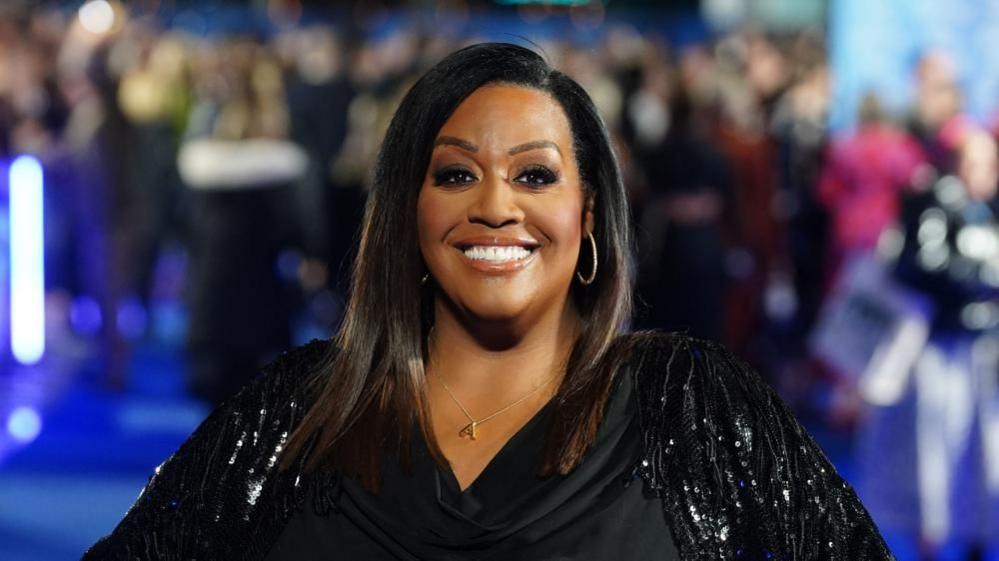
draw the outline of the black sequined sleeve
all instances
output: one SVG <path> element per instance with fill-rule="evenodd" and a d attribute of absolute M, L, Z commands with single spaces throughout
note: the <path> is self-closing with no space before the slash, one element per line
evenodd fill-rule
<path fill-rule="evenodd" d="M 271 526 L 267 520 L 287 510 L 287 502 L 293 501 L 297 480 L 284 485 L 275 468 L 283 445 L 296 423 L 301 405 L 294 401 L 305 372 L 322 356 L 322 343 L 315 342 L 284 355 L 269 366 L 256 379 L 210 414 L 178 450 L 157 468 L 133 505 L 112 533 L 99 541 L 84 554 L 83 561 L 128 560 L 251 559 L 255 549 L 265 550 L 269 545 Z"/>
<path fill-rule="evenodd" d="M 752 368 L 719 345 L 679 335 L 654 335 L 637 378 L 646 454 L 643 463 L 647 480 L 662 495 L 683 560 L 751 559 L 759 560 L 884 560 L 893 559 L 880 534 L 852 488 L 839 475 L 820 448 L 774 392 Z"/>

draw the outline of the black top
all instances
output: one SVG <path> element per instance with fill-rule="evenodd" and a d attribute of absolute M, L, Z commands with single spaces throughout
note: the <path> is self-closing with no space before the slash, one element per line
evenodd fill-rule
<path fill-rule="evenodd" d="M 561 532 L 576 531 L 587 547 L 596 540 L 634 549 L 637 540 L 623 530 L 651 521 L 651 528 L 665 530 L 664 519 L 683 561 L 716 561 L 720 559 L 767 559 L 787 561 L 889 561 L 894 559 L 853 489 L 839 475 L 819 447 L 754 370 L 719 345 L 680 334 L 647 332 L 622 335 L 615 345 L 627 345 L 621 371 L 631 384 L 641 448 L 639 478 L 616 500 L 623 504 L 638 485 L 653 492 L 663 510 L 624 524 L 620 538 L 605 537 L 617 526 L 580 491 L 581 505 L 589 505 L 590 515 L 571 517 Z M 316 341 L 280 356 L 248 386 L 210 414 L 186 442 L 157 469 L 121 522 L 84 554 L 84 561 L 173 561 L 209 559 L 213 561 L 260 561 L 267 557 L 304 503 L 309 489 L 330 489 L 314 482 L 325 474 L 307 471 L 301 455 L 285 470 L 277 463 L 288 441 L 314 403 L 310 383 L 340 351 L 329 341 Z M 543 534 L 540 520 L 508 537 L 526 544 L 524 558 L 535 555 L 539 542 L 560 538 L 558 526 Z M 620 546 L 610 559 L 639 554 Z M 654 532 L 634 530 L 642 541 L 656 537 Z M 595 453 L 579 469 L 597 462 Z M 566 510 L 577 506 L 572 499 L 563 504 Z M 564 489 L 578 480 L 564 479 Z M 351 544 L 340 543 L 338 555 Z"/>
<path fill-rule="evenodd" d="M 426 560 L 517 559 L 522 561 L 564 559 L 584 560 L 679 559 L 665 516 L 662 500 L 646 494 L 636 466 L 640 460 L 641 446 L 630 377 L 620 375 L 595 442 L 582 463 L 569 476 L 537 477 L 553 404 L 546 405 L 507 442 L 468 489 L 461 491 L 453 472 L 435 462 L 422 438 L 414 438 L 411 470 L 404 470 L 396 456 L 385 459 L 382 487 L 377 495 L 368 492 L 350 478 L 334 479 L 335 490 L 310 490 L 309 500 L 292 517 L 266 559 L 270 561 L 347 560 Z M 332 497 L 330 508 L 324 509 L 316 494 Z"/>

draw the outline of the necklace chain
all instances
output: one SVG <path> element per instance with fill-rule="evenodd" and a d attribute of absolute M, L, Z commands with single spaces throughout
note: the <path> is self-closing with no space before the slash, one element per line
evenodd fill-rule
<path fill-rule="evenodd" d="M 556 375 L 550 376 L 546 381 L 515 401 L 500 409 L 480 419 L 475 419 L 457 398 L 441 376 L 436 374 L 446 392 L 470 422 L 459 431 L 459 436 L 467 436 L 472 440 L 477 440 L 477 426 L 490 420 L 520 404 L 546 386 L 555 379 Z M 433 332 L 433 327 L 428 334 L 428 353 L 430 337 Z"/>

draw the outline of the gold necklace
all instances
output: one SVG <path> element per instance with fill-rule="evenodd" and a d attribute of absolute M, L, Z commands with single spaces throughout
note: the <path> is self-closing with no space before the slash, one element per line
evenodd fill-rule
<path fill-rule="evenodd" d="M 459 408 L 469 421 L 458 433 L 459 437 L 467 436 L 472 440 L 477 440 L 478 426 L 479 425 L 503 413 L 521 403 L 533 395 L 546 386 L 555 379 L 556 375 L 552 375 L 543 383 L 515 401 L 485 417 L 476 420 L 462 404 L 457 398 L 439 373 L 437 376 L 446 392 Z M 428 353 L 430 336 L 433 331 L 432 326 L 428 336 Z"/>

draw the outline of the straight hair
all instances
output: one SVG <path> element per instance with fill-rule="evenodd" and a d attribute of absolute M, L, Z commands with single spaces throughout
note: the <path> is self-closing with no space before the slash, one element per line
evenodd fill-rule
<path fill-rule="evenodd" d="M 376 492 L 384 451 L 394 448 L 406 459 L 416 424 L 437 462 L 446 463 L 433 435 L 424 388 L 427 331 L 433 324 L 434 283 L 421 283 L 425 268 L 417 241 L 417 201 L 438 132 L 457 107 L 472 93 L 485 85 L 504 84 L 544 91 L 560 104 L 568 119 L 585 198 L 592 200 L 600 270 L 591 285 L 574 282 L 570 292 L 582 324 L 565 365 L 566 373 L 553 398 L 556 402 L 539 475 L 568 474 L 582 459 L 595 438 L 619 366 L 628 352 L 627 338 L 617 337 L 626 329 L 631 313 L 631 240 L 627 201 L 618 164 L 605 126 L 588 94 L 575 81 L 549 66 L 541 56 L 524 47 L 499 42 L 470 45 L 447 56 L 420 78 L 403 98 L 389 126 L 377 160 L 354 263 L 349 302 L 328 357 L 307 380 L 312 402 L 282 453 L 282 470 L 302 461 L 306 472 L 331 467 Z M 580 260 L 584 276 L 590 270 L 589 243 L 582 243 Z"/>

